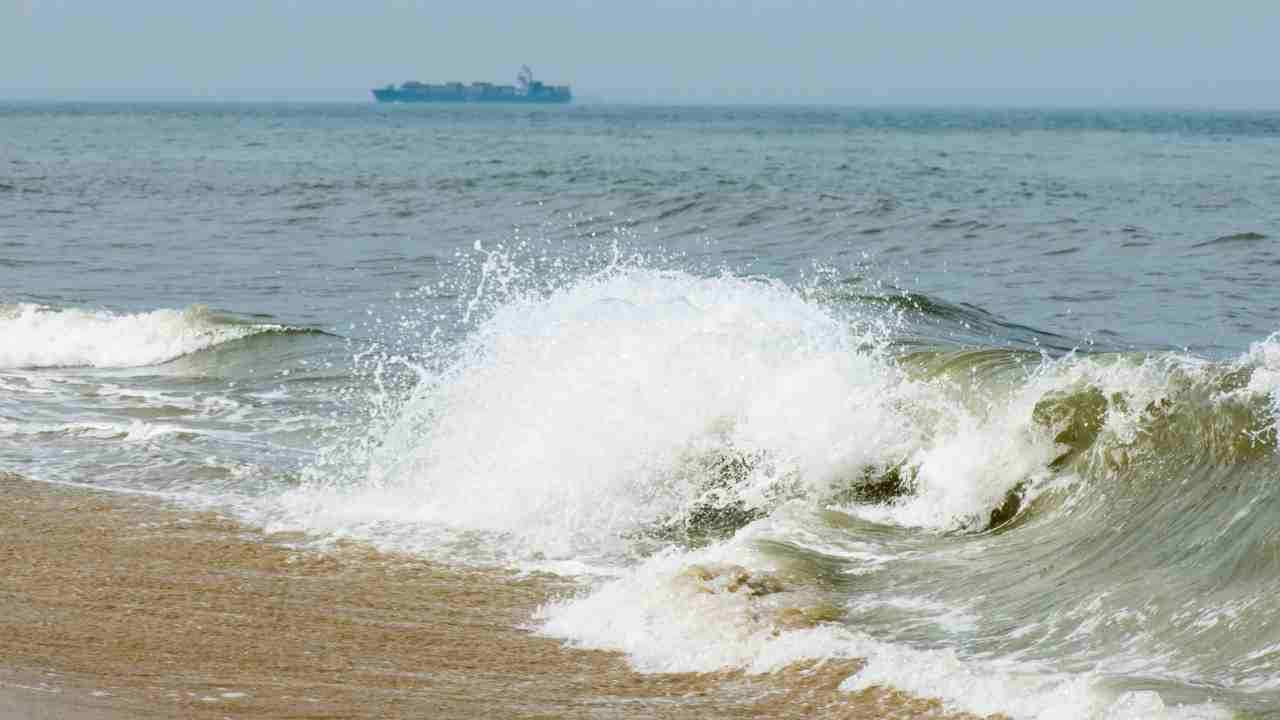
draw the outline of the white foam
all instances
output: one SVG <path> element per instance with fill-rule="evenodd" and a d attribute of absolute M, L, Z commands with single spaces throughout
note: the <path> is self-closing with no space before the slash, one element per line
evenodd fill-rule
<path fill-rule="evenodd" d="M 850 512 L 868 520 L 910 527 L 942 529 L 981 528 L 990 512 L 1001 504 L 1007 491 L 1022 481 L 1037 481 L 1047 477 L 1046 468 L 1057 454 L 1056 446 L 1043 428 L 1033 426 L 1029 409 L 1024 413 L 1015 406 L 1003 408 L 992 418 L 960 413 L 951 417 L 952 426 L 913 452 L 905 464 L 915 472 L 913 493 L 891 504 L 850 508 Z"/>
<path fill-rule="evenodd" d="M 873 521 L 944 530 L 970 526 L 1001 504 L 1008 489 L 1039 476 L 1057 452 L 1048 429 L 1033 424 L 1031 409 L 1046 389 L 1077 381 L 1068 373 L 1044 378 L 1006 402 L 975 406 L 946 383 L 913 381 L 875 348 L 888 333 L 871 319 L 840 317 L 786 285 L 728 276 L 705 278 L 629 267 L 592 276 L 544 295 L 514 296 L 478 327 L 442 372 L 416 368 L 421 381 L 415 396 L 401 407 L 387 402 L 394 421 L 370 426 L 368 436 L 321 455 L 362 465 L 358 478 L 331 464 L 311 474 L 313 482 L 283 497 L 272 525 L 362 536 L 393 528 L 402 540 L 408 526 L 484 531 L 499 536 L 516 557 L 570 560 L 631 552 L 630 536 L 707 498 L 707 458 L 748 458 L 752 463 L 734 483 L 732 500 L 771 509 L 781 497 L 805 497 L 815 502 L 873 469 L 907 463 L 915 474 L 914 494 L 893 505 L 850 509 Z"/>
<path fill-rule="evenodd" d="M 1032 409 L 1046 393 L 1087 384 L 1157 395 L 1165 388 L 1158 369 L 1071 359 L 1051 364 L 997 398 L 977 401 L 946 381 L 914 381 L 875 348 L 889 334 L 870 318 L 842 318 L 785 285 L 729 276 L 708 278 L 634 268 L 603 272 L 547 294 L 514 296 L 469 337 L 448 368 L 435 374 L 419 367 L 420 389 L 389 424 L 371 427 L 363 476 L 340 486 L 317 482 L 284 499 L 285 515 L 306 528 L 330 532 L 385 523 L 418 523 L 509 535 L 524 553 L 566 559 L 588 551 L 627 551 L 624 535 L 687 509 L 706 489 L 706 468 L 698 469 L 698 458 L 745 457 L 754 462 L 733 489 L 736 501 L 764 508 L 787 496 L 823 497 L 830 489 L 858 481 L 866 470 L 905 464 L 913 477 L 913 493 L 890 505 L 844 508 L 871 521 L 940 530 L 981 527 L 1011 487 L 1030 481 L 1032 493 L 1048 478 L 1047 465 L 1060 453 L 1051 429 L 1035 424 Z M 1138 419 L 1114 411 L 1107 417 L 1108 433 L 1134 433 Z"/>
<path fill-rule="evenodd" d="M 915 623 L 929 623 L 950 631 L 968 632 L 978 629 L 978 618 L 971 612 L 964 609 L 953 608 L 927 597 L 917 596 L 898 596 L 888 595 L 865 598 L 855 598 L 848 606 L 851 613 L 860 613 L 881 610 L 898 611 L 914 619 Z"/>
<path fill-rule="evenodd" d="M 162 309 L 144 313 L 126 314 L 102 310 L 56 309 L 29 303 L 0 306 L 0 368 L 88 367 L 111 368 L 138 367 L 159 364 L 196 351 L 261 332 L 282 329 L 272 325 L 233 325 L 216 323 L 203 306 L 193 306 L 184 310 Z"/>
<path fill-rule="evenodd" d="M 748 562 L 754 574 L 772 569 L 742 544 L 735 543 L 690 554 L 670 554 L 655 558 L 580 598 L 548 604 L 537 613 L 540 633 L 567 640 L 576 647 L 625 652 L 635 669 L 645 672 L 707 672 L 736 667 L 752 673 L 769 673 L 801 660 L 819 658 L 864 658 L 867 665 L 840 685 L 844 691 L 855 692 L 882 684 L 924 697 L 941 699 L 951 710 L 1042 720 L 1130 720 L 1138 718 L 1223 718 L 1231 715 L 1212 705 L 1169 708 L 1154 692 L 1118 693 L 1108 690 L 1094 674 L 1061 674 L 1033 664 L 964 658 L 952 649 L 921 649 L 881 641 L 842 624 L 823 624 L 813 628 L 787 630 L 777 620 L 780 610 L 814 601 L 802 591 L 756 597 L 744 591 L 730 592 L 712 584 L 700 586 L 688 583 L 688 568 L 695 563 Z"/>
<path fill-rule="evenodd" d="M 772 598 L 774 606 L 745 592 L 710 592 L 685 581 L 685 571 L 694 563 L 741 562 L 745 557 L 720 547 L 697 553 L 669 554 L 654 558 L 580 599 L 551 603 L 538 611 L 539 632 L 568 640 L 576 646 L 625 652 L 634 667 L 646 672 L 703 672 L 738 666 L 758 673 L 772 671 L 808 657 L 858 657 L 845 632 L 826 628 L 779 632 L 766 610 L 802 606 L 805 598 Z M 737 551 L 750 552 L 739 545 Z"/>
<path fill-rule="evenodd" d="M 1064 674 L 1008 667 L 999 663 L 960 658 L 953 650 L 918 650 L 880 643 L 869 638 L 865 645 L 867 666 L 841 684 L 842 691 L 855 692 L 876 686 L 890 686 L 919 696 L 940 699 L 950 708 L 982 715 L 1000 713 L 1015 719 L 1054 720 L 1146 720 L 1231 718 L 1232 713 L 1212 703 L 1169 707 L 1156 692 L 1146 691 L 1118 693 L 1106 689 L 1097 676 L 1090 674 Z"/>
<path fill-rule="evenodd" d="M 1035 406 L 1047 397 L 1090 389 L 1107 398 L 1124 397 L 1125 403 L 1108 402 L 1100 432 L 1101 441 L 1090 447 L 1091 452 L 1136 442 L 1150 407 L 1157 405 L 1175 390 L 1170 378 L 1177 376 L 1204 380 L 1212 369 L 1208 363 L 1184 356 L 1133 358 L 1121 356 L 1085 357 L 1071 355 L 1061 359 L 1043 361 L 1034 372 L 998 396 L 983 402 L 948 400 L 947 388 L 931 388 L 939 396 L 930 402 L 917 388 L 915 405 L 929 407 L 933 413 L 920 432 L 929 434 L 903 462 L 913 475 L 913 492 L 887 505 L 842 508 L 863 519 L 907 527 L 948 530 L 981 528 L 992 510 L 1002 504 L 1007 490 L 1025 481 L 1024 503 L 1050 487 L 1070 485 L 1074 478 L 1053 476 L 1048 466 L 1064 449 L 1052 440 L 1056 431 L 1035 421 Z"/>
<path fill-rule="evenodd" d="M 562 558 L 606 546 L 631 530 L 683 510 L 705 490 L 696 460 L 728 452 L 761 459 L 735 490 L 747 504 L 763 504 L 790 483 L 817 489 L 861 467 L 910 452 L 917 434 L 897 405 L 902 395 L 893 388 L 906 382 L 892 366 L 867 348 L 872 339 L 785 286 L 730 277 L 700 278 L 684 274 L 634 270 L 593 277 L 547 296 L 518 300 L 503 307 L 467 341 L 461 360 L 441 375 L 430 376 L 383 439 L 357 492 L 308 490 L 289 499 L 294 514 L 327 529 L 377 521 L 434 523 L 511 534 L 528 550 Z"/>
<path fill-rule="evenodd" d="M 1280 332 L 1270 336 L 1263 341 L 1252 345 L 1249 351 L 1238 360 L 1238 365 L 1252 369 L 1248 386 L 1227 395 L 1241 395 L 1262 397 L 1267 399 L 1271 412 L 1269 427 L 1259 428 L 1255 431 L 1257 437 L 1263 437 L 1269 429 L 1273 431 L 1280 427 Z"/>
<path fill-rule="evenodd" d="M 195 433 L 190 429 L 170 424 L 155 423 L 134 419 L 128 422 L 77 422 L 62 424 L 52 424 L 28 423 L 20 424 L 8 423 L 0 424 L 0 434 L 14 436 L 51 434 L 56 435 L 75 436 L 100 440 L 119 440 L 133 442 L 145 442 L 164 436 L 185 433 Z"/>
<path fill-rule="evenodd" d="M 1250 382 L 1247 388 L 1247 392 L 1262 394 L 1270 394 L 1280 388 L 1280 334 L 1273 334 L 1261 342 L 1254 343 L 1246 353 L 1239 359 L 1242 365 L 1254 367 L 1254 371 L 1250 377 Z"/>

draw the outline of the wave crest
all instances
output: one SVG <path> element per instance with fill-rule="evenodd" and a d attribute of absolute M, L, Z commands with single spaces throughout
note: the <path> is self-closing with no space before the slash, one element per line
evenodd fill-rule
<path fill-rule="evenodd" d="M 237 324 L 218 317 L 200 304 L 182 310 L 161 309 L 148 312 L 130 313 L 73 308 L 56 308 L 30 303 L 0 305 L 0 336 L 6 340 L 0 350 L 0 368 L 40 368 L 73 367 L 122 368 L 156 365 L 224 343 L 261 333 L 287 331 L 288 327 L 272 324 Z"/>

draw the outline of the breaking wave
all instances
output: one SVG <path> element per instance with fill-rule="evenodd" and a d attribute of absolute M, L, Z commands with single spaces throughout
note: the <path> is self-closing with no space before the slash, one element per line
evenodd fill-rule
<path fill-rule="evenodd" d="M 0 336 L 6 340 L 0 350 L 0 368 L 39 368 L 72 367 L 121 368 L 158 365 L 185 355 L 258 334 L 294 331 L 283 325 L 238 323 L 217 315 L 204 306 L 195 305 L 183 310 L 165 309 L 136 313 L 70 308 L 56 308 L 30 303 L 0 305 Z"/>
<path fill-rule="evenodd" d="M 1212 362 L 1182 354 L 1092 353 L 1033 348 L 1044 334 L 992 319 L 986 327 L 1008 331 L 985 346 L 937 340 L 942 301 L 904 305 L 736 275 L 704 276 L 621 265 L 537 291 L 507 293 L 458 345 L 427 345 L 418 358 L 384 358 L 411 369 L 412 391 L 391 394 L 381 382 L 369 431 L 334 447 L 276 507 L 270 525 L 349 535 L 462 561 L 492 560 L 583 575 L 584 593 L 546 606 L 535 620 L 537 630 L 582 646 L 624 651 L 641 670 L 706 671 L 732 666 L 765 673 L 802 658 L 863 657 L 868 666 L 845 682 L 850 691 L 882 683 L 942 699 L 955 709 L 1023 717 L 1222 717 L 1221 700 L 1246 708 L 1280 691 L 1267 669 L 1279 654 L 1275 537 L 1258 518 L 1280 503 L 1275 460 L 1280 341 L 1268 338 L 1234 361 Z M 964 311 L 955 337 L 973 338 L 972 312 Z"/>

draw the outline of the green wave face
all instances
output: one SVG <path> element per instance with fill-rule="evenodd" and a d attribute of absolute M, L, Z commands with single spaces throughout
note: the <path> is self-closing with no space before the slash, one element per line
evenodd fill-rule
<path fill-rule="evenodd" d="M 970 652 L 1007 654 L 1102 673 L 1121 690 L 1144 687 L 1135 676 L 1195 678 L 1195 683 L 1150 680 L 1166 700 L 1204 701 L 1204 684 L 1215 685 L 1233 707 L 1268 707 L 1276 701 L 1275 666 L 1280 658 L 1280 538 L 1273 521 L 1280 509 L 1280 465 L 1277 461 L 1277 393 L 1267 342 L 1237 361 L 1212 363 L 1177 354 L 1073 354 L 1056 358 L 1015 349 L 906 349 L 894 360 L 914 381 L 939 389 L 976 416 L 1036 437 L 1051 450 L 1023 475 L 1006 478 L 1007 488 L 966 520 L 941 532 L 923 533 L 909 526 L 920 504 L 947 495 L 927 485 L 939 480 L 926 452 L 885 465 L 864 467 L 835 482 L 811 518 L 823 543 L 762 541 L 761 548 L 850 608 L 842 620 L 852 627 L 874 627 L 892 637 L 921 643 L 947 636 L 954 643 L 956 630 L 940 631 L 912 612 L 891 613 L 875 603 L 886 598 L 924 597 L 982 619 L 960 634 L 959 646 Z M 874 572 L 832 550 L 855 541 L 894 561 Z M 976 433 L 967 450 L 971 458 L 999 452 L 990 435 Z M 941 441 L 956 430 L 946 419 L 919 415 L 939 424 L 922 435 Z"/>

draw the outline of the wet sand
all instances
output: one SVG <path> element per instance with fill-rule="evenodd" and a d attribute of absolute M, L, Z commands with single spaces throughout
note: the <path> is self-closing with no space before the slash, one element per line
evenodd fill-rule
<path fill-rule="evenodd" d="M 153 499 L 44 484 L 0 472 L 0 717 L 99 720 L 141 717 L 240 718 L 802 718 L 969 717 L 945 714 L 940 704 L 878 687 L 855 695 L 838 692 L 838 683 L 859 667 L 856 661 L 803 664 L 772 675 L 635 673 L 617 653 L 577 650 L 520 629 L 538 605 L 572 589 L 561 580 L 445 567 L 352 544 L 321 552 L 292 549 L 289 537 L 269 536 L 211 513 L 180 511 Z"/>

